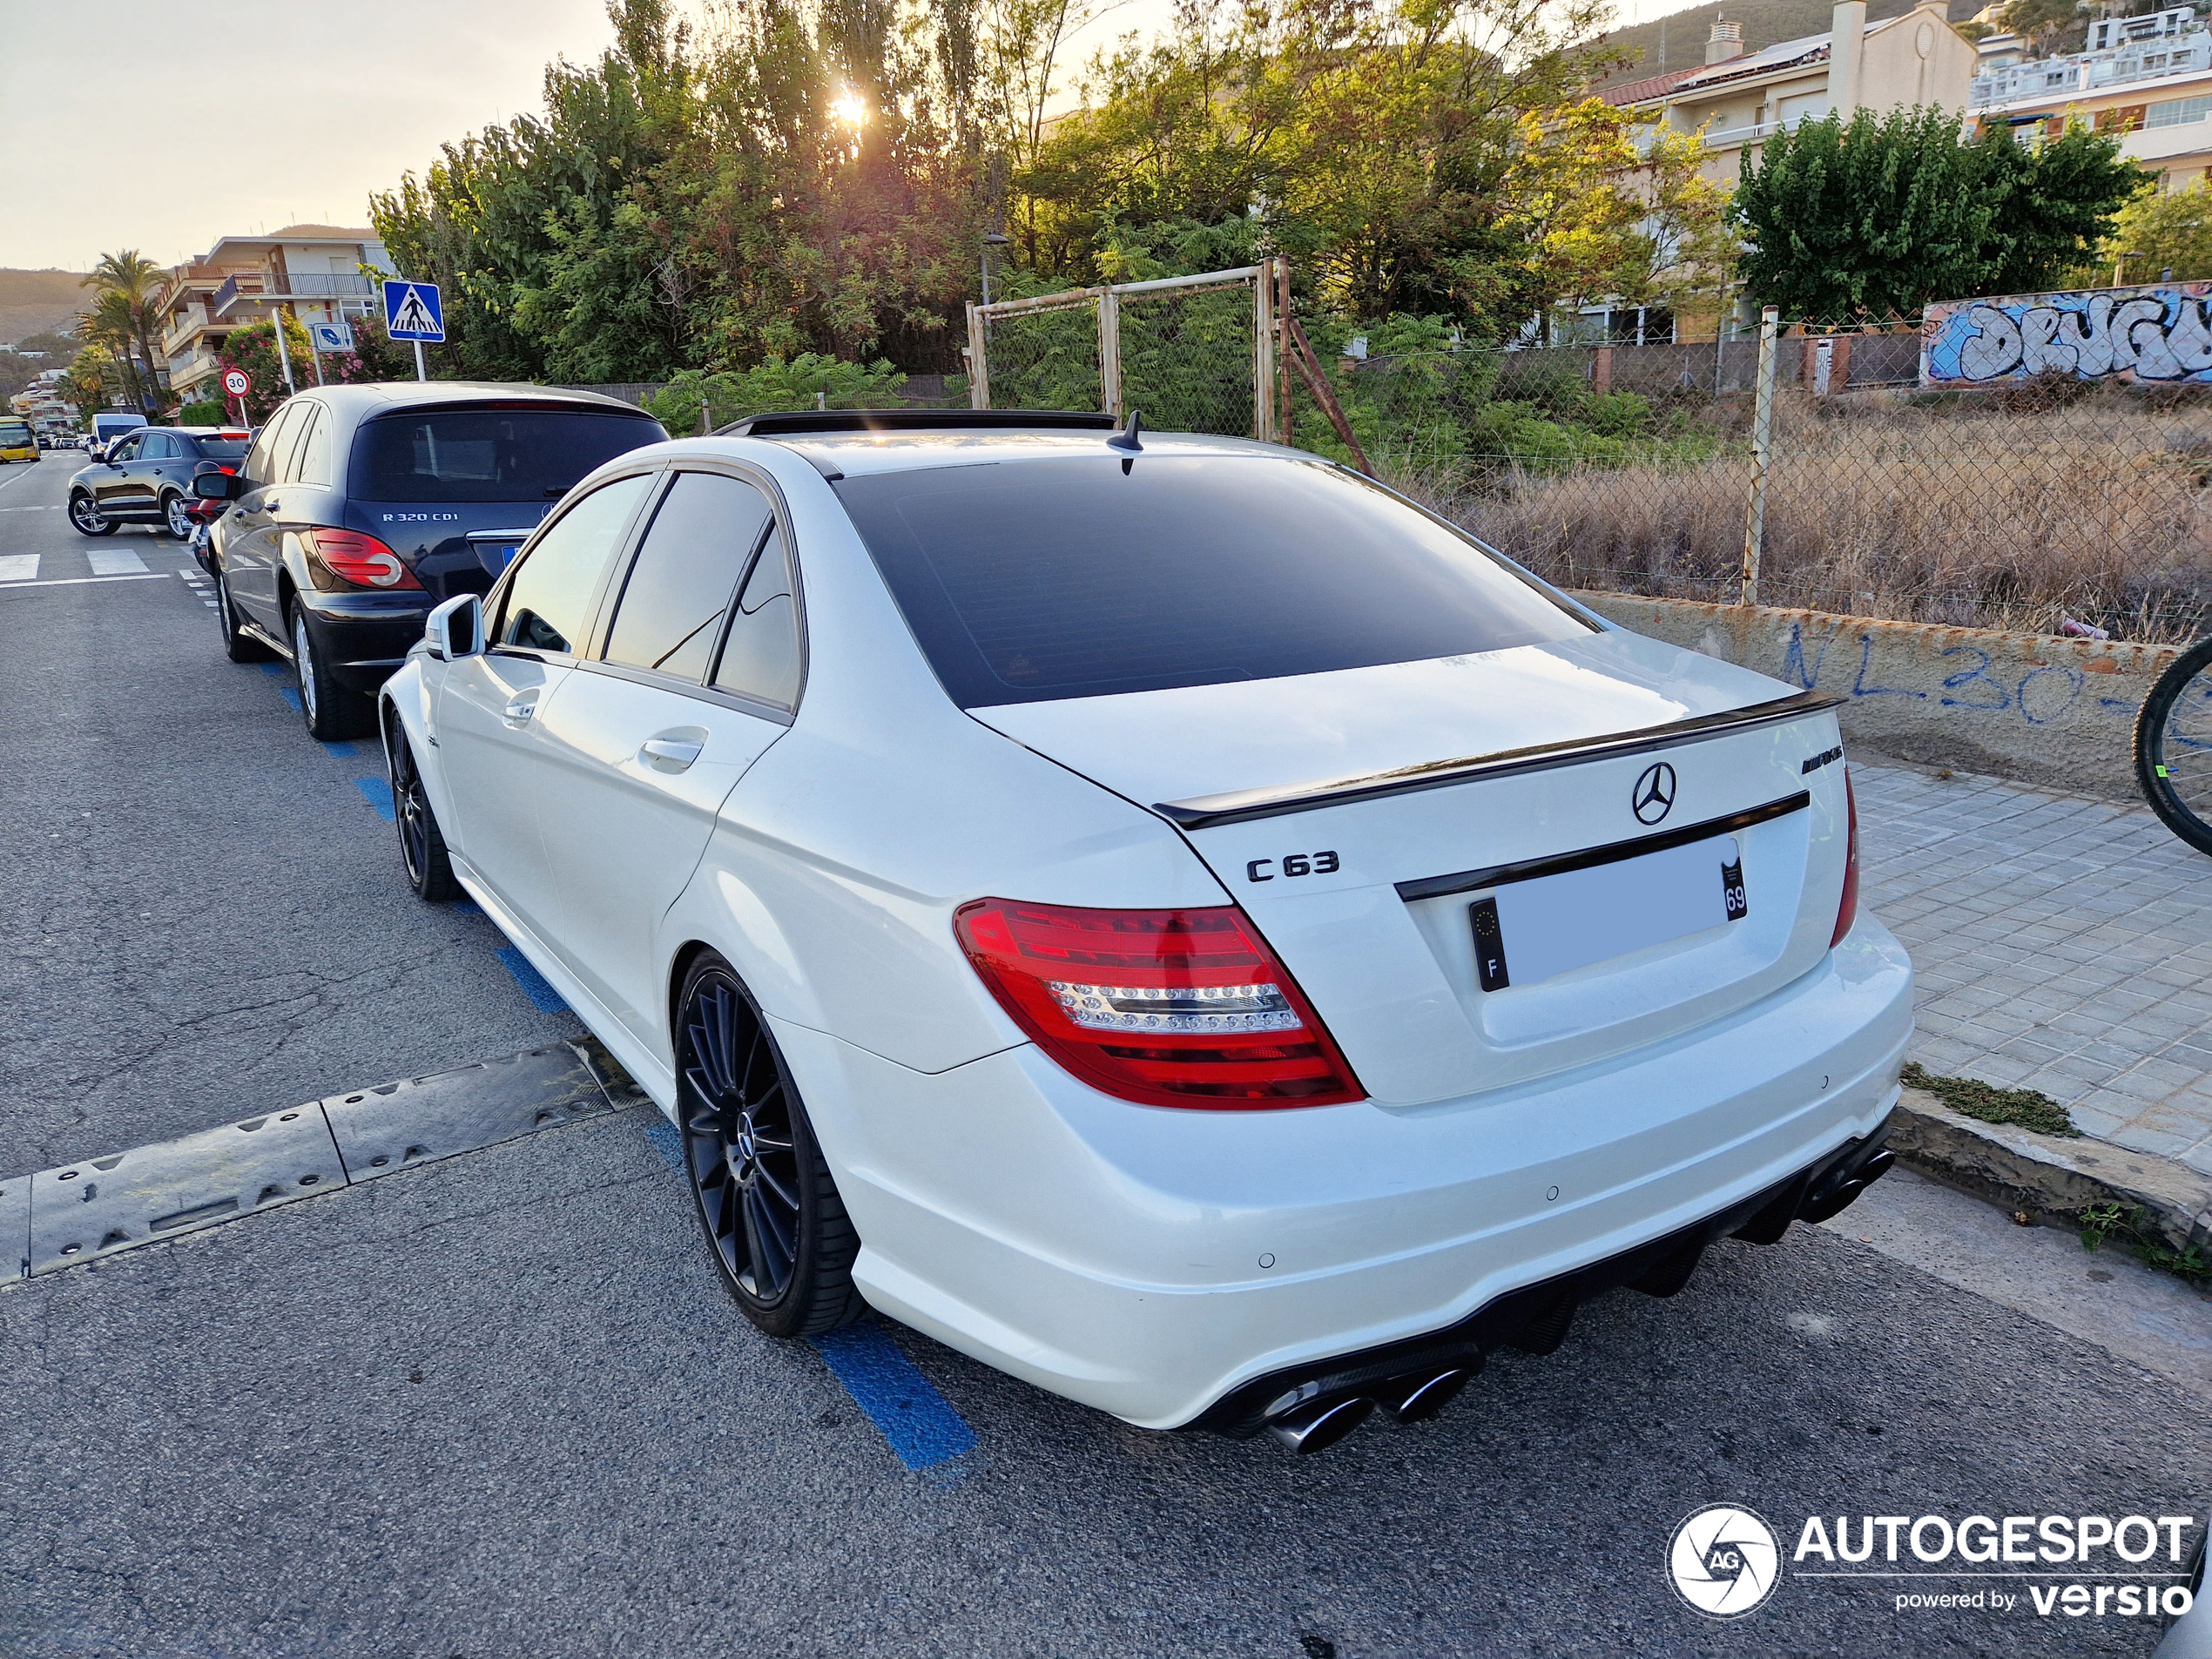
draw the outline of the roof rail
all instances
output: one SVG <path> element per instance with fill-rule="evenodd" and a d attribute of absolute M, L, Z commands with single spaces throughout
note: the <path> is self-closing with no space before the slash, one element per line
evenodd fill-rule
<path fill-rule="evenodd" d="M 715 435 L 768 438 L 843 433 L 994 429 L 1115 431 L 1117 424 L 1112 416 L 1102 413 L 1055 410 L 984 410 L 909 408 L 892 409 L 822 410 L 766 413 L 748 416 L 716 429 Z"/>

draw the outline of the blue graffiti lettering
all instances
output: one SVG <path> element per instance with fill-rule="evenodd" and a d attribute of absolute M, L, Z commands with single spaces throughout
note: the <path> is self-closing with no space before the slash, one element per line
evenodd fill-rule
<path fill-rule="evenodd" d="M 1991 660 L 1986 651 L 1970 646 L 1953 646 L 1939 653 L 1945 658 L 1963 653 L 1973 654 L 1979 660 L 1974 667 L 1946 678 L 1942 684 L 1946 690 L 1960 689 L 1978 680 L 1996 695 L 1996 702 L 1976 701 L 1945 697 L 1940 699 L 1943 706 L 1998 711 L 2011 705 L 2011 697 L 2002 684 L 1986 674 Z"/>
<path fill-rule="evenodd" d="M 1817 685 L 1829 646 L 1836 637 L 1836 631 L 1832 631 L 1819 644 L 1818 651 L 1808 671 L 1804 646 L 1803 631 L 1800 624 L 1793 621 L 1790 627 L 1790 635 L 1780 676 L 1809 690 Z"/>
<path fill-rule="evenodd" d="M 2084 685 L 2084 676 L 2080 671 L 2054 665 L 2045 665 L 2032 670 L 2021 679 L 2016 693 L 2022 715 L 2032 725 L 2047 724 L 2062 713 L 2078 697 Z M 2032 684 L 2047 675 L 2060 675 L 2067 681 L 2068 687 L 2065 698 L 2040 715 L 2030 705 L 2028 689 Z"/>
<path fill-rule="evenodd" d="M 1851 691 L 1853 697 L 1898 695 L 1923 699 L 1928 696 L 1928 692 L 1895 688 L 1870 687 L 1865 682 L 1871 658 L 1872 638 L 1871 632 L 1861 633 L 1862 648 L 1861 661 Z"/>

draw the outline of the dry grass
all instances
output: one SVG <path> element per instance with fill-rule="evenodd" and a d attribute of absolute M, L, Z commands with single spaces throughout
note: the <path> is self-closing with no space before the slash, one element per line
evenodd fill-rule
<path fill-rule="evenodd" d="M 1767 482 L 1761 597 L 1764 602 L 1903 619 L 2054 631 L 2065 616 L 2109 628 L 2116 637 L 2165 641 L 2195 637 L 2212 621 L 2212 404 L 2193 398 L 2152 397 L 2115 391 L 2042 406 L 2027 397 L 1926 399 L 1882 392 L 1820 402 L 1787 392 L 1780 397 Z M 1748 444 L 1731 441 L 1720 458 L 1701 463 L 1534 475 L 1503 461 L 1485 475 L 1461 459 L 1399 462 L 1397 482 L 1556 583 L 1630 592 L 1728 601 L 1738 597 L 1750 469 Z"/>

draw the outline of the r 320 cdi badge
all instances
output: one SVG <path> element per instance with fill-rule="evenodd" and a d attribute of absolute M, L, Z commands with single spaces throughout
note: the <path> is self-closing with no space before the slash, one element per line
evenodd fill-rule
<path fill-rule="evenodd" d="M 1828 706 L 1755 673 L 1615 629 L 1404 499 L 1316 457 L 1236 440 L 1114 433 L 1101 416 L 822 414 L 757 418 L 731 435 L 644 448 L 585 477 L 490 591 L 443 604 L 380 705 L 408 875 L 426 898 L 474 894 L 681 1128 L 705 1236 L 738 1305 L 776 1336 L 817 1333 L 871 1306 L 1007 1372 L 1142 1426 L 1258 1433 L 1314 1451 L 1379 1407 L 1405 1420 L 1433 1414 L 1501 1346 L 1555 1347 L 1579 1302 L 1619 1285 L 1672 1295 L 1717 1237 L 1764 1240 L 1839 1210 L 1878 1173 L 1912 1006 L 1905 954 L 1857 904 L 1855 809 Z"/>

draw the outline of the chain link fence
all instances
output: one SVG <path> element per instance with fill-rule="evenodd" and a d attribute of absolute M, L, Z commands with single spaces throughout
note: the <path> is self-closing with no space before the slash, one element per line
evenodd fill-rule
<path fill-rule="evenodd" d="M 2114 637 L 2165 643 L 2196 637 L 2212 623 L 2212 387 L 2043 376 L 1977 389 L 1923 388 L 1918 328 L 1844 335 L 1783 326 L 1770 351 L 1770 401 L 1764 443 L 1757 422 L 1760 341 L 1453 352 L 1334 363 L 1328 378 L 1375 472 L 1561 585 L 1730 603 L 1745 597 L 1748 540 L 1757 602 L 1905 620 L 2049 633 L 2104 630 Z M 1294 442 L 1351 460 L 1325 413 L 1301 385 L 1291 403 Z"/>

